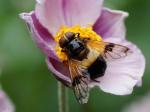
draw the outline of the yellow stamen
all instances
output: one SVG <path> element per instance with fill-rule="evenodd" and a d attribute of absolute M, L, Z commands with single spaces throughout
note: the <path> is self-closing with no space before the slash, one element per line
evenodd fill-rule
<path fill-rule="evenodd" d="M 59 42 L 59 41 L 67 31 L 68 32 L 80 33 L 80 38 L 90 38 L 90 40 L 93 40 L 102 41 L 102 38 L 95 32 L 93 30 L 91 26 L 87 27 L 81 27 L 80 25 L 76 25 L 72 27 L 64 26 L 61 27 L 59 33 L 58 31 L 55 37 L 55 40 L 58 44 Z M 59 43 L 56 47 L 56 53 L 60 59 L 60 60 L 65 61 L 69 60 L 68 59 L 67 55 L 63 52 L 62 53 L 62 49 L 59 45 Z"/>

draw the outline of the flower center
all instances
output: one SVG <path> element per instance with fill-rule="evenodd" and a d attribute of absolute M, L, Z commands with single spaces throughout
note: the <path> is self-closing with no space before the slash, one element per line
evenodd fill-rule
<path fill-rule="evenodd" d="M 68 59 L 67 55 L 63 52 L 62 53 L 62 49 L 59 44 L 59 40 L 63 37 L 66 32 L 80 33 L 78 34 L 80 34 L 80 38 L 90 38 L 90 40 L 93 40 L 102 41 L 101 35 L 100 37 L 96 32 L 93 31 L 92 26 L 84 27 L 79 26 L 81 25 L 76 25 L 72 27 L 64 26 L 62 26 L 59 31 L 59 32 L 56 33 L 55 40 L 57 43 L 56 49 L 56 53 L 58 57 L 61 61 L 67 61 Z"/>

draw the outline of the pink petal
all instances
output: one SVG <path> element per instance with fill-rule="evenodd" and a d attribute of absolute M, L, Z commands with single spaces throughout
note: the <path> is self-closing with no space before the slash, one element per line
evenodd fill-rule
<path fill-rule="evenodd" d="M 0 93 L 0 112 L 15 112 L 15 109 L 13 104 L 3 90 L 1 88 Z"/>
<path fill-rule="evenodd" d="M 46 28 L 54 35 L 56 34 L 56 33 L 62 25 L 66 25 L 71 26 L 77 24 L 81 24 L 79 25 L 84 26 L 88 24 L 94 24 L 96 20 L 97 20 L 101 13 L 101 11 L 103 0 L 66 0 L 37 0 L 36 10 L 35 8 L 36 15 L 42 25 Z"/>
<path fill-rule="evenodd" d="M 69 73 L 68 68 L 63 65 L 63 63 L 59 62 L 59 61 L 55 53 L 56 52 L 55 49 L 55 44 L 56 44 L 52 37 L 51 36 L 45 28 L 40 24 L 36 18 L 35 14 L 33 13 L 35 12 L 30 12 L 32 13 L 23 13 L 20 15 L 23 20 L 25 20 L 25 21 L 29 27 L 32 35 L 33 35 L 33 39 L 46 55 L 47 56 L 49 57 L 46 62 L 47 62 L 49 69 L 53 72 L 57 79 L 58 79 L 64 82 L 64 84 L 69 85 L 68 83 L 70 83 Z"/>
<path fill-rule="evenodd" d="M 145 65 L 145 59 L 143 55 L 139 49 L 133 44 L 124 40 L 119 39 L 115 38 L 107 38 L 109 39 L 105 39 L 105 41 L 116 43 L 122 45 L 127 46 L 134 52 L 125 58 L 116 60 L 117 61 L 111 61 L 107 63 L 107 67 L 106 72 L 104 76 L 98 79 L 96 79 L 100 81 L 100 83 L 94 84 L 95 85 L 99 86 L 104 92 L 106 92 L 118 95 L 126 95 L 132 93 L 134 87 L 138 82 L 142 80 L 142 77 L 144 73 Z M 92 85 L 93 87 L 93 83 Z"/>
<path fill-rule="evenodd" d="M 125 19 L 128 15 L 128 13 L 122 11 L 112 10 L 107 8 L 103 8 L 102 11 L 101 15 L 97 21 L 94 26 L 94 30 L 100 35 L 104 38 L 112 37 L 125 38 L 126 29 L 125 28 L 124 21 Z"/>
<path fill-rule="evenodd" d="M 46 61 L 47 64 L 49 69 L 50 69 L 50 72 L 51 70 L 53 74 L 54 72 L 54 76 L 59 80 L 63 82 L 63 84 L 68 85 L 66 86 L 71 86 L 71 82 L 70 75 L 68 67 L 63 64 L 63 63 L 58 61 L 51 58 L 47 58 Z"/>
<path fill-rule="evenodd" d="M 129 107 L 124 108 L 122 112 L 150 112 L 150 93 L 147 95 L 146 95 L 139 99 L 134 101 L 134 102 L 129 105 L 127 106 Z"/>
<path fill-rule="evenodd" d="M 33 37 L 33 39 L 37 44 L 40 49 L 42 49 L 42 50 L 46 55 L 55 59 L 58 59 L 55 53 L 55 44 L 56 44 L 51 35 L 39 22 L 36 18 L 35 13 L 33 12 L 29 13 L 24 13 L 20 14 L 20 16 L 27 24 L 30 30 Z"/>

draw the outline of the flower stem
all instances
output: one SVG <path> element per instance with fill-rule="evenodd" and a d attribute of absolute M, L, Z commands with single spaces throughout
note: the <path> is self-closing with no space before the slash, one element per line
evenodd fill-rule
<path fill-rule="evenodd" d="M 58 104 L 59 108 L 59 112 L 69 112 L 68 99 L 68 93 L 67 89 L 62 83 L 58 81 L 58 102 L 59 106 Z"/>

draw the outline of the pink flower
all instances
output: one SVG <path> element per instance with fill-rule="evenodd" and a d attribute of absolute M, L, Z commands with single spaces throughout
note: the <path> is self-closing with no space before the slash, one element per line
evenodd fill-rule
<path fill-rule="evenodd" d="M 33 34 L 33 39 L 41 50 L 45 53 L 46 57 L 46 62 L 49 68 L 54 74 L 55 77 L 66 85 L 71 87 L 71 81 L 70 77 L 69 70 L 61 61 L 56 53 L 55 48 L 57 44 L 54 38 L 62 26 L 66 26 L 71 27 L 75 25 L 79 25 L 83 27 L 87 26 L 87 24 L 92 24 L 94 32 L 101 36 L 103 40 L 107 42 L 111 42 L 129 47 L 133 52 L 131 55 L 125 58 L 114 61 L 108 62 L 106 71 L 104 76 L 97 79 L 101 83 L 89 83 L 90 87 L 97 86 L 101 88 L 105 92 L 111 93 L 117 95 L 124 95 L 131 94 L 133 90 L 133 87 L 141 82 L 145 67 L 145 59 L 142 53 L 138 47 L 132 43 L 126 40 L 126 31 L 124 23 L 125 18 L 128 16 L 128 13 L 121 11 L 113 10 L 103 7 L 103 0 L 37 0 L 35 10 L 29 13 L 23 13 L 19 15 L 27 24 L 30 29 L 32 36 Z"/>
<path fill-rule="evenodd" d="M 0 112 L 15 112 L 14 106 L 8 97 L 2 89 L 0 89 Z"/>
<path fill-rule="evenodd" d="M 144 96 L 141 98 L 135 101 L 129 105 L 127 106 L 129 107 L 123 108 L 125 109 L 121 112 L 150 112 L 150 94 L 146 94 L 148 95 Z"/>

